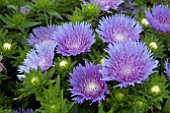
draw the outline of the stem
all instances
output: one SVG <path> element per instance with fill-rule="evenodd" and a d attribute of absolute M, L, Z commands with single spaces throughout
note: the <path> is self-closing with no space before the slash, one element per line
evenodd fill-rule
<path fill-rule="evenodd" d="M 48 18 L 46 12 L 44 10 L 44 13 L 46 25 L 48 25 Z"/>

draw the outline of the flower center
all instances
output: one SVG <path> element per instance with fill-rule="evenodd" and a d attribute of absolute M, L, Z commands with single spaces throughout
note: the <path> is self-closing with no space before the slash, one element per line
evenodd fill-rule
<path fill-rule="evenodd" d="M 123 73 L 127 75 L 131 74 L 132 71 L 132 67 L 129 65 L 125 65 L 123 68 Z"/>
<path fill-rule="evenodd" d="M 170 18 L 164 15 L 159 15 L 159 16 L 156 20 L 161 23 L 164 24 L 169 24 L 170 22 Z"/>
<path fill-rule="evenodd" d="M 87 93 L 91 93 L 95 94 L 99 89 L 99 87 L 96 83 L 92 82 L 90 82 L 86 84 L 85 89 Z"/>
<path fill-rule="evenodd" d="M 126 38 L 121 34 L 117 34 L 116 37 L 116 41 L 121 42 Z"/>
<path fill-rule="evenodd" d="M 79 47 L 79 43 L 74 43 L 70 46 L 74 49 L 77 49 Z"/>

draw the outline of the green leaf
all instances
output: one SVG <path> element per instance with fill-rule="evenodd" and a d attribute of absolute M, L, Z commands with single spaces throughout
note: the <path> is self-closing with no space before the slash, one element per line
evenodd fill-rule
<path fill-rule="evenodd" d="M 163 109 L 163 113 L 170 113 L 170 106 L 169 108 L 170 104 L 170 97 L 166 102 Z"/>
<path fill-rule="evenodd" d="M 162 109 L 161 105 L 158 101 L 155 105 L 157 109 L 158 108 L 160 111 Z"/>
<path fill-rule="evenodd" d="M 64 19 L 62 17 L 57 11 L 51 9 L 47 10 L 47 12 L 48 14 L 56 17 L 62 20 Z"/>
<path fill-rule="evenodd" d="M 29 21 L 28 20 L 22 23 L 22 27 L 27 28 L 36 26 L 41 24 L 41 22 Z"/>
<path fill-rule="evenodd" d="M 113 113 L 114 109 L 112 108 L 106 113 Z"/>
<path fill-rule="evenodd" d="M 11 18 L 7 15 L 5 16 L 7 17 L 5 17 L 1 15 L 0 16 L 0 20 L 2 20 L 5 24 L 10 25 L 12 24 Z M 10 19 L 9 20 L 9 18 L 10 18 Z"/>
<path fill-rule="evenodd" d="M 103 110 L 103 105 L 101 103 L 98 110 L 98 113 L 105 113 Z"/>
<path fill-rule="evenodd" d="M 74 105 L 69 112 L 70 113 L 78 113 L 79 104 L 78 106 L 78 104 L 74 104 Z"/>

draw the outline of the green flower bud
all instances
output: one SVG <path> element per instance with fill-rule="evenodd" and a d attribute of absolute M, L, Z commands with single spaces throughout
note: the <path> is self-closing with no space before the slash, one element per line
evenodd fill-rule
<path fill-rule="evenodd" d="M 51 105 L 50 108 L 50 112 L 52 113 L 56 112 L 54 113 L 59 113 L 60 111 L 60 110 L 59 106 L 55 105 Z"/>
<path fill-rule="evenodd" d="M 138 100 L 134 102 L 134 106 L 136 110 L 141 111 L 145 109 L 146 107 L 146 103 L 140 100 Z"/>
<path fill-rule="evenodd" d="M 151 48 L 155 49 L 159 48 L 158 47 L 156 43 L 157 42 L 151 42 L 149 45 Z"/>
<path fill-rule="evenodd" d="M 4 43 L 3 48 L 4 46 L 4 50 L 10 50 L 11 48 L 11 44 L 9 43 Z"/>
<path fill-rule="evenodd" d="M 156 96 L 160 95 L 162 91 L 161 92 L 161 88 L 157 85 L 154 85 L 150 87 L 149 91 L 152 96 Z"/>
<path fill-rule="evenodd" d="M 68 64 L 67 61 L 63 61 L 65 60 L 62 61 L 58 64 L 62 67 L 67 65 Z"/>
<path fill-rule="evenodd" d="M 116 92 L 114 95 L 115 99 L 117 102 L 121 102 L 125 100 L 125 94 L 121 92 Z"/>
<path fill-rule="evenodd" d="M 141 21 L 141 24 L 145 26 L 146 27 L 150 26 L 149 25 L 149 23 L 147 19 L 143 18 Z"/>
<path fill-rule="evenodd" d="M 37 77 L 33 77 L 31 80 L 31 84 L 34 86 L 39 86 L 40 85 L 40 81 L 39 80 Z"/>

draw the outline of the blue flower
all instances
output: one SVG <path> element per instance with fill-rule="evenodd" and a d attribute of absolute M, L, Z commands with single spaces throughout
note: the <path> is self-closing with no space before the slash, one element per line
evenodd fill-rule
<path fill-rule="evenodd" d="M 37 69 L 39 65 L 42 71 L 43 72 L 44 72 L 49 69 L 52 65 L 52 61 L 54 57 L 54 50 L 56 46 L 56 43 L 53 41 L 45 41 L 43 42 L 35 45 L 35 49 L 30 50 L 28 54 L 27 53 L 27 57 L 24 61 L 23 64 L 19 66 L 19 70 L 18 68 L 19 73 L 27 72 L 28 74 L 30 71 L 30 69 Z M 17 75 L 19 79 L 25 77 L 25 75 Z"/>
<path fill-rule="evenodd" d="M 142 83 L 142 81 L 147 80 L 149 75 L 153 73 L 154 72 L 153 69 L 157 67 L 158 63 L 158 61 L 153 58 L 151 52 L 144 43 L 140 42 L 134 42 L 130 41 L 126 42 L 120 43 L 115 43 L 114 46 L 110 44 L 107 50 L 104 50 L 111 56 L 106 59 L 104 59 L 104 63 L 103 61 L 104 67 L 100 71 L 103 75 L 103 79 L 109 81 L 115 80 L 116 81 L 120 83 L 116 86 L 122 87 L 126 87 L 130 85 L 134 85 L 136 83 Z"/>
<path fill-rule="evenodd" d="M 90 50 L 90 48 L 95 41 L 94 35 L 92 34 L 93 32 L 90 28 L 90 24 L 86 24 L 82 22 L 83 23 L 78 23 L 74 24 L 72 23 L 64 24 L 63 26 L 59 26 L 56 31 L 55 31 L 53 35 L 53 39 L 57 42 L 57 53 L 59 53 L 63 55 L 64 56 L 71 56 L 71 55 L 75 56 L 81 53 L 85 52 L 89 52 Z"/>
<path fill-rule="evenodd" d="M 122 42 L 126 40 L 138 41 L 140 37 L 140 34 L 142 30 L 142 28 L 140 24 L 130 17 L 122 14 L 117 14 L 115 15 L 114 15 L 110 17 L 102 18 L 103 19 L 99 21 L 100 25 L 99 24 L 99 29 L 97 29 L 97 32 L 100 36 L 101 34 L 101 38 L 104 42 L 113 43 L 118 42 Z"/>
<path fill-rule="evenodd" d="M 21 13 L 25 15 L 27 15 L 30 11 L 30 9 L 25 7 L 22 7 L 21 9 Z"/>
<path fill-rule="evenodd" d="M 150 24 L 157 32 L 164 33 L 170 33 L 170 8 L 169 10 L 168 6 L 160 5 L 156 6 L 154 6 L 152 10 L 152 12 L 149 10 L 146 11 L 146 17 Z"/>
<path fill-rule="evenodd" d="M 102 79 L 102 75 L 99 71 L 100 67 L 100 65 L 95 66 L 93 63 L 89 63 L 85 62 L 85 67 L 84 67 L 80 64 L 76 67 L 73 69 L 73 73 L 70 74 L 70 84 L 72 87 L 71 91 L 73 99 L 74 100 L 78 103 L 80 103 L 80 104 L 84 102 L 84 100 L 90 100 L 93 102 L 91 103 L 98 101 L 100 103 L 101 100 L 105 99 L 105 94 L 107 94 L 108 93 L 107 86 L 105 82 L 106 81 L 100 80 Z"/>
<path fill-rule="evenodd" d="M 30 35 L 28 39 L 28 43 L 31 45 L 39 44 L 40 43 L 47 40 L 53 40 L 52 37 L 53 32 L 56 30 L 56 26 L 52 25 L 50 25 L 46 27 L 41 27 L 43 26 L 35 28 L 34 28 L 32 33 Z"/>
<path fill-rule="evenodd" d="M 167 75 L 170 82 L 170 66 L 168 62 L 168 59 L 165 63 L 165 72 Z"/>
<path fill-rule="evenodd" d="M 21 109 L 13 111 L 13 113 L 33 113 L 35 112 L 31 109 L 25 109 L 27 110 L 23 109 L 19 108 Z"/>

